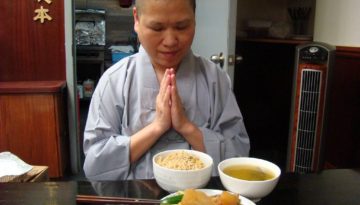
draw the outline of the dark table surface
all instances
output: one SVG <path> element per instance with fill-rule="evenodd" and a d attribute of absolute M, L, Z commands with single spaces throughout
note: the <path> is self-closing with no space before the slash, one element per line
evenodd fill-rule
<path fill-rule="evenodd" d="M 79 181 L 32 183 L 0 183 L 0 204 L 22 205 L 33 204 L 52 204 L 56 205 L 69 204 L 76 204 L 76 195 L 93 195 L 159 199 L 169 194 L 158 186 L 154 180 L 133 180 L 131 181 L 111 181 L 101 182 Z M 319 173 L 305 174 L 283 173 L 278 184 L 270 194 L 262 199 L 256 204 L 261 205 L 289 204 L 294 205 L 312 205 L 316 204 L 327 205 L 360 205 L 360 169 L 334 169 L 332 170 L 325 170 Z M 206 188 L 211 189 L 224 189 L 218 177 L 212 177 Z"/>

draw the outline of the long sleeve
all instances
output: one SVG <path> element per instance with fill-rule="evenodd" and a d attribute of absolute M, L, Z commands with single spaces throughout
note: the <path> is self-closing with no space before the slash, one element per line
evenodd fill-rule
<path fill-rule="evenodd" d="M 248 135 L 244 124 L 242 115 L 239 109 L 234 96 L 232 93 L 228 92 L 228 94 L 223 97 L 224 101 L 215 103 L 215 105 L 218 103 L 220 104 L 214 107 L 213 114 L 211 119 L 211 123 L 206 127 L 201 127 L 205 141 L 206 152 L 212 156 L 215 164 L 217 164 L 223 160 L 228 158 L 235 157 L 248 156 L 250 148 L 250 143 Z M 217 175 L 217 169 L 216 168 L 212 174 Z M 225 91 L 220 94 L 226 93 Z"/>
<path fill-rule="evenodd" d="M 200 128 L 203 133 L 206 150 L 206 152 L 212 156 L 216 165 L 221 161 L 228 158 L 233 157 L 248 156 L 250 148 L 250 141 L 244 124 L 243 117 L 239 108 L 235 97 L 231 89 L 231 84 L 230 79 L 225 71 L 217 69 L 216 68 L 214 73 L 208 70 L 211 65 L 207 65 L 205 69 L 210 76 L 207 81 L 210 95 L 209 99 L 210 103 L 210 120 L 208 121 L 202 126 Z M 212 174 L 217 175 L 217 169 L 214 169 Z"/>
<path fill-rule="evenodd" d="M 83 144 L 85 156 L 84 169 L 86 175 L 89 179 L 98 180 L 128 179 L 130 173 L 129 150 L 130 139 L 129 136 L 123 135 L 121 126 L 123 122 L 124 103 L 122 97 L 122 89 L 125 85 L 125 72 L 121 71 L 123 66 L 118 65 L 118 68 L 110 70 L 103 75 L 98 84 L 92 97 L 84 134 L 84 144 Z"/>

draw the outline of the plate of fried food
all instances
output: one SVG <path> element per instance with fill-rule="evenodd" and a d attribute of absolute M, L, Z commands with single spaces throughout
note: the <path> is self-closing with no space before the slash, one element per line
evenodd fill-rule
<path fill-rule="evenodd" d="M 210 205 L 255 205 L 255 203 L 245 197 L 232 193 L 232 192 L 213 189 L 186 189 L 186 190 L 173 193 L 161 199 L 161 205 L 205 205 L 203 204 Z"/>

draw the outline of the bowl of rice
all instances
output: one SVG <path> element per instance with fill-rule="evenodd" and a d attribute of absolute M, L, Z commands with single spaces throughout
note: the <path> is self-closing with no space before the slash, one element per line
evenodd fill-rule
<path fill-rule="evenodd" d="M 157 154 L 153 157 L 153 170 L 155 179 L 159 186 L 163 189 L 169 192 L 176 192 L 181 190 L 202 188 L 206 186 L 210 179 L 212 171 L 213 165 L 213 161 L 212 157 L 205 153 L 193 150 L 178 149 L 176 150 L 170 150 L 161 152 Z"/>

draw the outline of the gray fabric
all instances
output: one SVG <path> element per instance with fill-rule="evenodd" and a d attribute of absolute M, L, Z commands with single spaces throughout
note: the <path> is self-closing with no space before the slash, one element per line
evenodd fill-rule
<path fill-rule="evenodd" d="M 121 60 L 106 71 L 101 78 L 96 88 L 91 101 L 84 136 L 84 151 L 85 155 L 84 170 L 87 177 L 93 180 L 116 180 L 153 178 L 152 163 L 152 158 L 156 153 L 166 150 L 183 148 L 184 149 L 191 149 L 190 145 L 175 130 L 169 130 L 157 142 L 137 163 L 130 164 L 129 157 L 129 151 L 130 136 L 137 132 L 152 121 L 155 115 L 155 100 L 160 87 L 146 51 L 141 46 L 139 53 Z M 190 51 L 183 60 L 176 74 L 176 79 L 178 88 L 186 114 L 191 121 L 199 127 L 203 134 L 206 150 L 214 159 L 213 175 L 217 175 L 217 164 L 223 159 L 240 156 L 248 156 L 250 147 L 249 138 L 244 125 L 243 118 L 231 89 L 230 80 L 226 72 L 222 70 L 210 61 L 196 55 Z"/>

